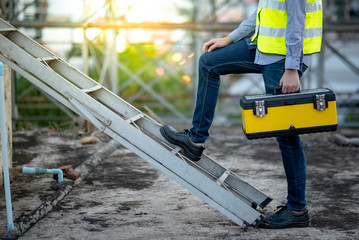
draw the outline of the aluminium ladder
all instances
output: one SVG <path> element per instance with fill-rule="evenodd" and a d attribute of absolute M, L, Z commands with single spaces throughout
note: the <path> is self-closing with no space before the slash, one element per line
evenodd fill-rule
<path fill-rule="evenodd" d="M 166 174 L 246 230 L 249 225 L 257 226 L 264 216 L 255 209 L 258 205 L 263 209 L 272 199 L 244 181 L 234 173 L 219 164 L 205 154 L 199 162 L 193 162 L 181 155 L 180 148 L 170 144 L 162 137 L 159 130 L 160 124 L 125 101 L 48 50 L 0 18 L 0 61 L 7 65 L 20 74 L 40 89 L 76 113 L 88 120 L 100 130 Z"/>

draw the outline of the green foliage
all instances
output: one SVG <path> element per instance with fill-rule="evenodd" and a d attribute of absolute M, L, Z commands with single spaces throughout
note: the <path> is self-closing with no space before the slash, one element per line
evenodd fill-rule
<path fill-rule="evenodd" d="M 182 94 L 186 93 L 185 87 L 177 84 L 181 79 L 185 72 L 183 68 L 179 68 L 174 71 L 167 70 L 167 68 L 171 68 L 171 64 L 169 59 L 171 55 L 169 51 L 163 53 L 162 50 L 158 50 L 153 44 L 145 43 L 147 44 L 132 44 L 123 52 L 119 54 L 119 61 L 134 74 L 141 72 L 137 77 L 147 84 L 151 85 L 154 81 L 156 83 L 152 86 L 154 91 L 161 95 Z M 119 83 L 119 87 L 126 86 L 120 93 L 121 95 L 130 96 L 141 90 L 141 86 L 133 79 L 125 73 L 120 72 Z M 157 71 L 164 71 L 162 75 L 157 73 Z"/>
<path fill-rule="evenodd" d="M 59 123 L 71 120 L 60 109 L 45 96 L 44 96 L 40 90 L 36 88 L 28 81 L 24 77 L 19 77 L 16 82 L 16 91 L 17 101 L 16 101 L 18 113 L 18 118 L 16 122 L 18 129 L 28 129 L 34 126 L 49 126 L 50 122 Z"/>
<path fill-rule="evenodd" d="M 142 87 L 135 79 L 139 79 L 150 87 L 157 94 L 163 97 L 180 111 L 190 114 L 191 110 L 192 100 L 190 96 L 191 91 L 191 83 L 184 83 L 181 78 L 187 72 L 184 68 L 179 66 L 171 60 L 172 52 L 157 48 L 154 44 L 148 43 L 142 44 L 131 44 L 122 52 L 118 54 L 118 61 L 132 73 L 128 74 L 119 69 L 118 80 L 119 91 L 120 96 L 127 100 L 131 100 L 131 104 L 141 109 L 144 105 L 150 107 L 156 114 L 169 113 L 170 111 L 160 104 L 158 100 L 146 91 L 144 91 Z M 66 114 L 59 109 L 36 88 L 28 91 L 31 87 L 31 83 L 20 77 L 17 81 L 16 93 L 18 97 L 25 92 L 27 94 L 16 101 L 19 107 L 19 117 L 18 125 L 23 127 L 35 125 L 46 126 L 62 124 L 65 121 L 70 121 Z M 105 60 L 103 44 L 98 44 L 95 49 L 93 58 L 99 66 L 103 66 Z M 67 54 L 68 59 L 74 56 L 80 57 L 81 53 L 79 46 L 74 46 Z M 96 80 L 99 80 L 99 73 L 95 66 L 91 66 L 89 70 L 89 76 Z"/>

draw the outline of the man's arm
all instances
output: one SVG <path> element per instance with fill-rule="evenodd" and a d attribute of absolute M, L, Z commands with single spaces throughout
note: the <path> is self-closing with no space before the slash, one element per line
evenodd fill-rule
<path fill-rule="evenodd" d="M 220 48 L 228 45 L 233 42 L 252 36 L 254 33 L 256 22 L 256 15 L 257 11 L 255 11 L 249 18 L 245 20 L 240 24 L 238 28 L 233 31 L 227 36 L 222 38 L 218 38 L 212 39 L 204 44 L 202 48 L 203 52 L 210 52 L 217 48 Z"/>
<path fill-rule="evenodd" d="M 306 5 L 306 0 L 287 0 L 287 23 L 285 40 L 286 44 L 286 50 L 285 71 L 281 79 L 280 83 L 282 87 L 282 92 L 287 93 L 296 92 L 299 88 L 300 84 L 297 70 L 299 70 L 302 63 L 303 51 L 303 46 L 305 25 L 306 13 L 305 9 Z"/>
<path fill-rule="evenodd" d="M 245 20 L 240 24 L 238 28 L 233 31 L 228 35 L 232 40 L 234 42 L 250 37 L 254 34 L 256 25 L 256 21 L 257 9 L 249 18 Z"/>

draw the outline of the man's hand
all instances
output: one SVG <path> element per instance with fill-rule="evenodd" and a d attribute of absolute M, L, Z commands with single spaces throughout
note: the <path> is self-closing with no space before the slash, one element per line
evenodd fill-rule
<path fill-rule="evenodd" d="M 298 91 L 300 86 L 299 77 L 298 73 L 296 69 L 285 69 L 285 71 L 280 81 L 280 85 L 282 86 L 282 93 L 293 93 Z"/>
<path fill-rule="evenodd" d="M 210 52 L 214 50 L 215 49 L 224 47 L 228 45 L 233 42 L 231 38 L 229 36 L 225 36 L 227 37 L 219 38 L 212 39 L 205 43 L 204 44 L 202 48 L 203 52 Z"/>

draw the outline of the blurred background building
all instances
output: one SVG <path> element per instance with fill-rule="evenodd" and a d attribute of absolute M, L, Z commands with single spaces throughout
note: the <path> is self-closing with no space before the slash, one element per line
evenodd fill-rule
<path fill-rule="evenodd" d="M 196 91 L 197 79 L 197 61 L 201 53 L 202 44 L 210 38 L 224 36 L 233 30 L 256 9 L 257 1 L 251 0 L 114 0 L 0 0 L 1 16 L 22 31 L 108 88 L 143 111 L 164 122 L 169 123 L 173 122 L 190 123 Z M 337 92 L 339 126 L 359 128 L 359 0 L 323 0 L 324 10 L 324 32 L 322 53 L 313 56 L 311 66 L 302 79 L 302 89 L 328 87 Z M 37 89 L 18 74 L 13 73 L 13 118 L 17 128 L 27 128 L 36 125 L 60 128 L 73 124 L 75 115 L 53 99 Z M 221 94 L 216 113 L 215 124 L 222 125 L 238 125 L 242 122 L 239 101 L 243 95 L 264 93 L 261 75 L 252 74 L 222 76 L 221 83 Z"/>

